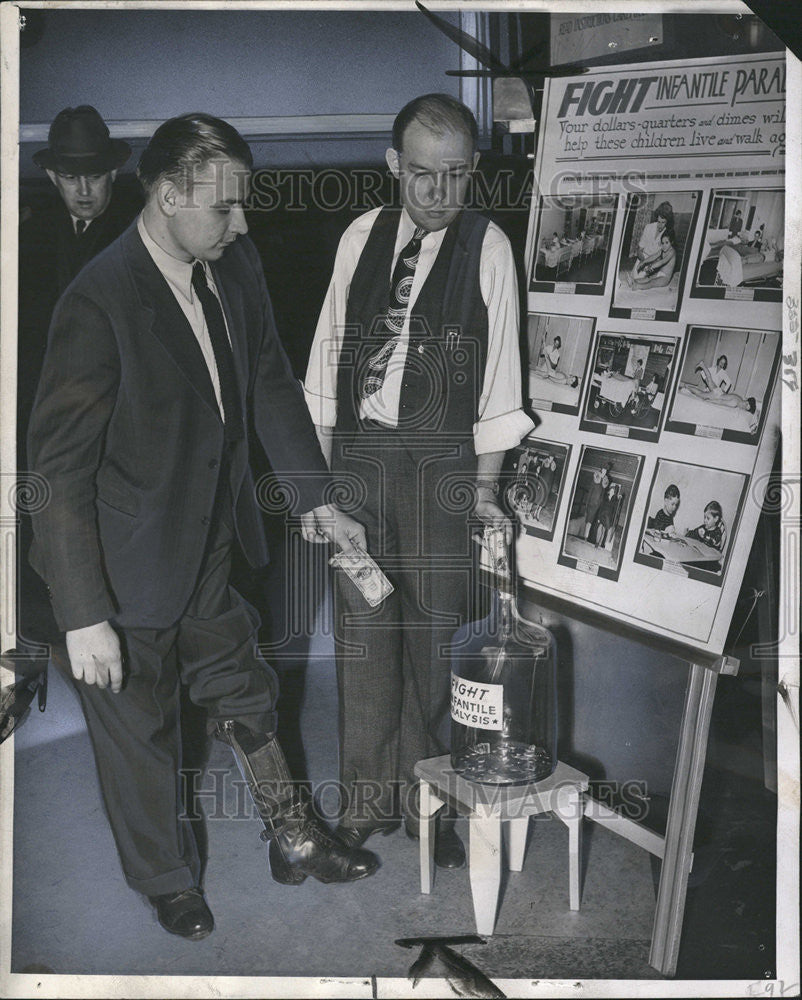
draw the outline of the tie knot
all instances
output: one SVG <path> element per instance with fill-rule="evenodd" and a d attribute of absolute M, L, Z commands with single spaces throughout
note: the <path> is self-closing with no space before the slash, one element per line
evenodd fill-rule
<path fill-rule="evenodd" d="M 82 235 L 86 229 L 87 225 L 86 221 L 82 219 L 77 219 L 75 225 L 75 231 L 78 236 Z"/>
<path fill-rule="evenodd" d="M 420 227 L 416 227 L 415 231 L 412 238 L 420 243 L 427 234 L 427 230 Z"/>
<path fill-rule="evenodd" d="M 205 270 L 203 264 L 199 259 L 193 264 L 192 271 L 192 284 L 196 291 L 204 291 L 208 289 L 208 284 L 206 278 Z"/>

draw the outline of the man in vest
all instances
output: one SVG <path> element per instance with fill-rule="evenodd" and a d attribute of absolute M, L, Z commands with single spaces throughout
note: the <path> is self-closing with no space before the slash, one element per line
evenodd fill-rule
<path fill-rule="evenodd" d="M 339 571 L 334 588 L 339 693 L 341 777 L 346 800 L 338 835 L 349 844 L 361 846 L 374 831 L 391 832 L 403 813 L 408 834 L 417 836 L 419 825 L 414 767 L 418 760 L 444 753 L 448 743 L 450 688 L 449 642 L 468 610 L 472 560 L 470 514 L 503 530 L 509 543 L 513 528 L 496 501 L 503 454 L 533 428 L 522 409 L 516 276 L 510 243 L 497 226 L 476 213 L 463 210 L 471 174 L 478 160 L 476 120 L 465 106 L 448 95 L 430 94 L 411 101 L 396 117 L 387 163 L 400 184 L 402 209 L 376 209 L 356 219 L 342 237 L 315 336 L 305 382 L 306 397 L 323 450 L 344 491 L 354 499 L 354 516 L 365 525 L 369 551 L 392 583 L 395 592 L 372 609 L 346 575 Z M 451 818 L 440 819 L 434 859 L 443 867 L 462 867 L 465 855 Z"/>

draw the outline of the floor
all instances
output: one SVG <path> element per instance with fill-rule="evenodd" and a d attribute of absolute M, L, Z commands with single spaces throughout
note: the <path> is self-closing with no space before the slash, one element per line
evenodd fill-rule
<path fill-rule="evenodd" d="M 431 896 L 419 893 L 417 846 L 401 832 L 369 842 L 384 864 L 373 878 L 347 886 L 324 886 L 310 879 L 300 887 L 282 887 L 270 879 L 266 852 L 227 747 L 217 744 L 206 748 L 206 770 L 198 785 L 204 819 L 199 830 L 208 858 L 204 887 L 217 924 L 213 935 L 194 944 L 164 934 L 147 903 L 124 885 L 97 787 L 89 742 L 75 695 L 52 668 L 47 713 L 33 713 L 16 735 L 12 972 L 33 974 L 46 990 L 50 975 L 308 977 L 292 987 L 282 980 L 260 980 L 258 995 L 410 996 L 409 968 L 418 953 L 396 945 L 396 938 L 474 934 L 468 871 L 438 871 Z M 545 980 L 661 980 L 647 960 L 659 870 L 647 853 L 594 824 L 585 822 L 581 910 L 568 910 L 567 828 L 551 818 L 533 820 L 524 870 L 505 877 L 495 934 L 484 942 L 455 947 L 512 997 Z M 774 813 L 777 801 L 762 786 L 759 692 L 747 681 L 732 684 L 717 701 L 677 978 L 681 980 L 747 978 L 756 981 L 773 971 Z M 285 720 L 299 722 L 308 776 L 327 804 L 326 781 L 336 778 L 336 686 L 327 629 L 319 628 L 305 672 L 289 659 L 284 668 Z M 452 996 L 456 991 L 442 981 L 446 969 L 436 961 L 415 996 Z M 140 995 L 197 995 L 196 988 L 174 979 Z"/>

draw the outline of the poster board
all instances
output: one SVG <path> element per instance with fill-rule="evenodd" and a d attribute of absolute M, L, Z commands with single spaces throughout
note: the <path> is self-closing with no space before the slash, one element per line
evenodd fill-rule
<path fill-rule="evenodd" d="M 580 76 L 546 80 L 527 242 L 528 397 L 539 424 L 514 455 L 516 497 L 511 497 L 522 526 L 517 566 L 524 586 L 637 630 L 715 656 L 723 650 L 764 497 L 779 436 L 784 252 L 785 58 L 780 54 L 595 68 Z"/>

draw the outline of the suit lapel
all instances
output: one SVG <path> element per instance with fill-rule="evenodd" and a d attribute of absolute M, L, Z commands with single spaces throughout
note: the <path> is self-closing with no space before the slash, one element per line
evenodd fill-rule
<path fill-rule="evenodd" d="M 190 325 L 165 279 L 153 261 L 142 242 L 135 221 L 122 238 L 139 298 L 139 304 L 143 314 L 143 326 L 147 326 L 161 343 L 183 375 L 207 406 L 220 415 L 210 375 L 199 345 Z"/>

